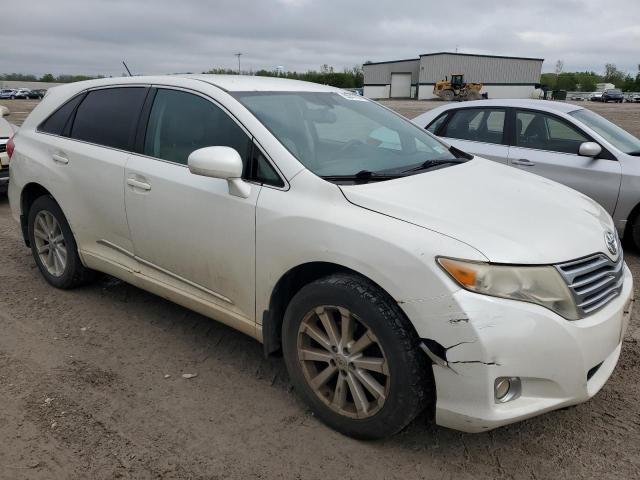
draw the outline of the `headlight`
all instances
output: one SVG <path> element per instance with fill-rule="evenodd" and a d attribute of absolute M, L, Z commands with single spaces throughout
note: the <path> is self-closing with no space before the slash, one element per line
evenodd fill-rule
<path fill-rule="evenodd" d="M 520 266 L 498 265 L 439 257 L 437 262 L 456 282 L 469 291 L 492 296 L 511 299 L 533 303 L 543 306 L 570 320 L 580 319 L 580 315 L 569 289 L 557 270 L 551 266 Z"/>

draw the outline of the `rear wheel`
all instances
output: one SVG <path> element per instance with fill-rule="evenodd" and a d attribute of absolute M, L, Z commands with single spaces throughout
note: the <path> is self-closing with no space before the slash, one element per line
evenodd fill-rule
<path fill-rule="evenodd" d="M 42 274 L 50 285 L 63 289 L 70 289 L 91 280 L 96 273 L 83 266 L 77 252 L 77 246 L 69 225 L 59 205 L 49 196 L 42 196 L 35 200 L 29 211 L 28 218 L 28 234 L 33 256 Z"/>
<path fill-rule="evenodd" d="M 286 311 L 283 327 L 283 348 L 285 361 L 295 388 L 322 421 L 342 433 L 356 438 L 371 439 L 389 436 L 404 428 L 426 405 L 434 393 L 431 367 L 419 348 L 417 335 L 394 301 L 368 281 L 354 275 L 341 274 L 323 278 L 304 287 L 293 298 Z"/>

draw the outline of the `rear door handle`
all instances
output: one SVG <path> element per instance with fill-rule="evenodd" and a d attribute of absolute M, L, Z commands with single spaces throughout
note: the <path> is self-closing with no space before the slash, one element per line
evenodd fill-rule
<path fill-rule="evenodd" d="M 131 178 L 127 178 L 127 184 L 132 187 L 146 191 L 152 190 L 151 189 L 151 185 L 147 183 Z"/>
<path fill-rule="evenodd" d="M 535 166 L 535 163 L 527 159 L 514 159 L 513 161 L 512 159 L 512 164 L 516 165 L 527 166 Z"/>
<path fill-rule="evenodd" d="M 54 162 L 62 164 L 68 164 L 69 162 L 68 158 L 63 154 L 58 153 L 54 153 L 53 155 L 52 153 L 52 158 L 54 161 Z"/>

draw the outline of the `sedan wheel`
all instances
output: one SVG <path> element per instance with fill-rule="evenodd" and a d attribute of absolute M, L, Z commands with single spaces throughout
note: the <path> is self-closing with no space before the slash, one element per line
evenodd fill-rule
<path fill-rule="evenodd" d="M 346 308 L 325 305 L 308 312 L 300 325 L 297 344 L 298 356 L 305 378 L 318 398 L 338 414 L 354 418 L 365 418 L 373 416 L 382 408 L 389 391 L 390 379 L 387 361 L 381 346 L 373 332 L 361 319 Z"/>
<path fill-rule="evenodd" d="M 55 277 L 59 277 L 64 273 L 67 262 L 67 250 L 61 226 L 51 212 L 42 210 L 36 215 L 34 227 L 34 237 L 36 249 L 42 263 L 50 274 Z"/>

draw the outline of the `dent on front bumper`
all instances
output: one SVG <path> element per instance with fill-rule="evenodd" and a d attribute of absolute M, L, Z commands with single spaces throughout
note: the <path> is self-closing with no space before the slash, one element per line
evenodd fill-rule
<path fill-rule="evenodd" d="M 436 424 L 468 432 L 480 432 L 525 419 L 552 410 L 586 401 L 599 391 L 613 372 L 621 351 L 622 339 L 628 325 L 633 293 L 633 281 L 629 268 L 624 265 L 624 286 L 621 294 L 600 311 L 582 320 L 568 321 L 547 309 L 533 304 L 478 295 L 462 290 L 453 295 L 467 317 L 450 323 L 451 327 L 459 330 L 459 342 L 445 346 L 439 361 L 434 362 L 433 371 L 437 389 Z M 494 380 L 499 377 L 521 377 L 522 391 L 520 397 L 506 403 L 497 403 L 494 398 Z M 587 374 L 592 368 L 596 371 L 588 379 Z"/>

